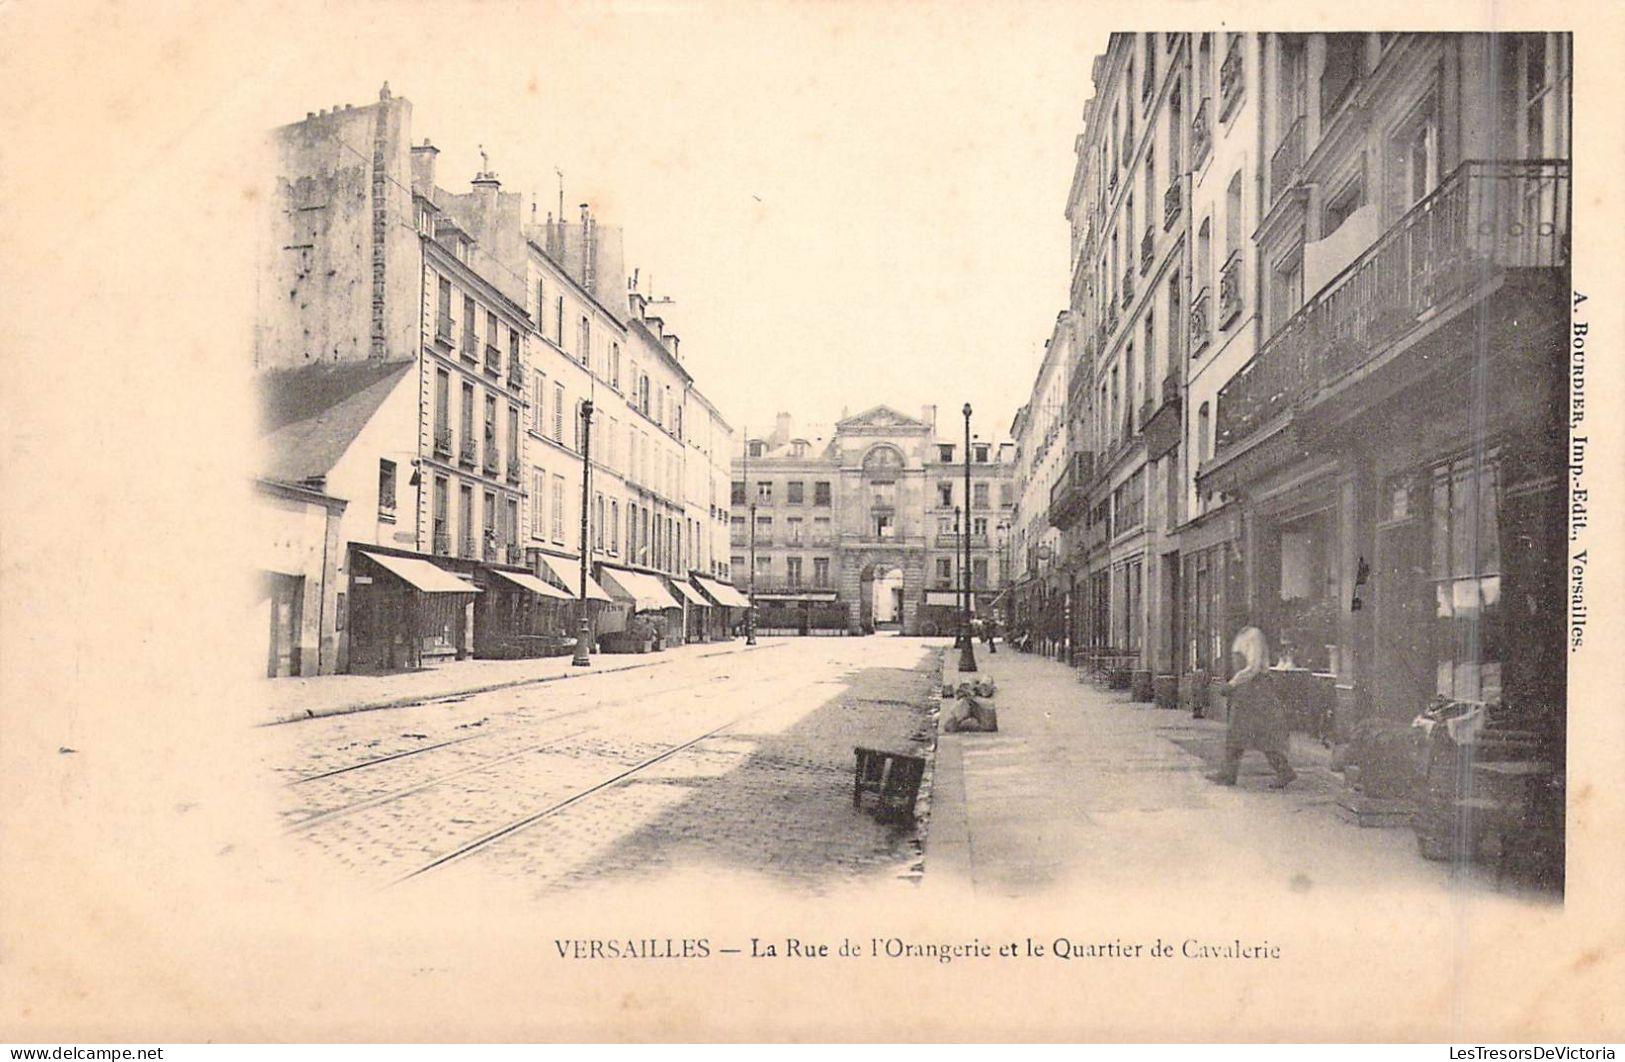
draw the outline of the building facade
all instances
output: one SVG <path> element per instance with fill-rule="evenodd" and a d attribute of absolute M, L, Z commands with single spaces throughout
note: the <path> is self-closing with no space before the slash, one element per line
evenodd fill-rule
<path fill-rule="evenodd" d="M 717 631 L 704 621 L 716 603 L 689 584 L 691 568 L 717 579 L 727 575 L 700 560 L 690 514 L 704 511 L 717 527 L 718 455 L 729 452 L 728 425 L 698 392 L 678 359 L 676 336 L 666 336 L 625 281 L 618 230 L 599 226 L 584 206 L 579 225 L 524 217 L 521 196 L 505 192 L 487 160 L 463 194 L 439 187 L 436 148 L 410 139 L 411 106 L 385 88 L 375 105 L 312 115 L 273 134 L 281 184 L 262 270 L 256 361 L 268 410 L 268 476 L 345 498 L 338 599 L 338 667 L 353 670 L 414 666 L 438 658 L 545 654 L 564 648 L 585 616 L 595 639 L 620 631 L 642 610 L 669 642 Z M 691 453 L 684 437 L 685 409 L 703 405 L 705 450 Z M 627 576 L 605 590 L 598 577 L 617 567 Z M 584 596 L 579 573 L 584 555 L 589 571 Z"/>
<path fill-rule="evenodd" d="M 1230 641 L 1243 626 L 1261 626 L 1275 649 L 1274 666 L 1294 682 L 1294 726 L 1339 743 L 1408 721 L 1430 705 L 1478 705 L 1561 765 L 1565 693 L 1563 575 L 1571 44 L 1564 34 L 1116 34 L 1095 68 L 1096 97 L 1086 106 L 1067 212 L 1073 230 L 1073 305 L 1084 340 L 1069 382 L 1067 464 L 1049 484 L 1075 603 L 1069 635 L 1076 648 L 1133 654 L 1139 696 L 1218 715 Z M 1021 424 L 1029 438 L 1037 389 Z"/>
<path fill-rule="evenodd" d="M 949 633 L 958 622 L 959 602 L 968 585 L 973 607 L 988 613 L 1006 578 L 1004 556 L 1008 548 L 1009 515 L 1014 505 L 1014 446 L 976 437 L 971 440 L 969 509 L 966 513 L 964 443 L 938 436 L 935 408 L 927 406 L 918 419 L 882 406 L 840 420 L 829 432 L 798 433 L 789 414 L 780 414 L 772 434 L 747 437 L 734 462 L 730 542 L 733 570 L 753 574 L 734 583 L 752 588 L 770 628 L 842 630 L 855 633 L 890 627 L 909 635 Z M 962 528 L 970 533 L 970 560 L 966 566 Z"/>

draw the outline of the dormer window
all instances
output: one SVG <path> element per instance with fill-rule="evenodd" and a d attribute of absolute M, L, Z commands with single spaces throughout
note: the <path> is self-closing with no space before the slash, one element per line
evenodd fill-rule
<path fill-rule="evenodd" d="M 939 444 L 939 459 L 941 463 L 953 463 L 954 459 L 954 450 L 955 448 L 953 444 Z"/>
<path fill-rule="evenodd" d="M 764 448 L 762 442 L 758 440 L 751 440 L 748 445 L 749 456 L 758 458 L 762 456 Z"/>

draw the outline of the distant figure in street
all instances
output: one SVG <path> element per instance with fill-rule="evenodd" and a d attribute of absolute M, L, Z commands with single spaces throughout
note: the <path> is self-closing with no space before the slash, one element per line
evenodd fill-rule
<path fill-rule="evenodd" d="M 996 621 L 990 619 L 983 622 L 982 630 L 984 641 L 990 654 L 996 654 L 995 636 L 996 634 Z"/>
<path fill-rule="evenodd" d="M 1263 752 L 1276 774 L 1272 788 L 1285 788 L 1297 777 L 1286 758 L 1289 736 L 1285 708 L 1271 682 L 1268 672 L 1269 647 L 1265 635 L 1257 627 L 1246 627 L 1236 637 L 1232 646 L 1233 665 L 1237 670 L 1225 687 L 1229 705 L 1229 719 L 1222 767 L 1208 778 L 1222 785 L 1236 785 L 1240 762 L 1246 749 Z"/>

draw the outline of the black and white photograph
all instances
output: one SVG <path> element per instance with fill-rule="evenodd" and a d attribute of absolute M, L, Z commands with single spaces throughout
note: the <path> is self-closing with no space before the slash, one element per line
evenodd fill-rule
<path fill-rule="evenodd" d="M 713 1041 L 1603 1042 L 1625 1033 L 1613 631 L 1617 370 L 1587 356 L 1617 338 L 1616 11 L 1275 8 L 1029 4 L 690 3 L 178 6 L 148 20 L 119 5 L 0 11 L 0 49 L 27 73 L 0 114 L 12 249 L 0 274 L 19 387 L 9 395 L 5 701 L 4 1041 L 19 1043 Z"/>

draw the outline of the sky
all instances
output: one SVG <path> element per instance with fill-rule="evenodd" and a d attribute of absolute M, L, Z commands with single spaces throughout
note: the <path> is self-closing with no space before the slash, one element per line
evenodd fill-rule
<path fill-rule="evenodd" d="M 255 28 L 254 77 L 238 83 L 265 128 L 338 104 L 371 102 L 383 81 L 413 102 L 413 136 L 440 146 L 438 184 L 460 192 L 479 167 L 482 143 L 506 190 L 535 193 L 542 212 L 557 209 L 559 170 L 569 216 L 587 201 L 601 223 L 623 226 L 627 269 L 638 268 L 643 291 L 674 300 L 661 311 L 699 385 L 737 430 L 766 428 L 781 410 L 810 425 L 885 403 L 912 415 L 929 402 L 951 412 L 970 401 L 976 435 L 1001 436 L 1025 397 L 1068 287 L 1068 228 L 1063 212 L 1093 57 L 1107 39 L 1072 7 L 909 3 L 760 5 L 618 3 L 600 7 L 510 5 L 350 8 Z M 958 412 L 938 420 L 944 432 L 962 432 Z"/>

